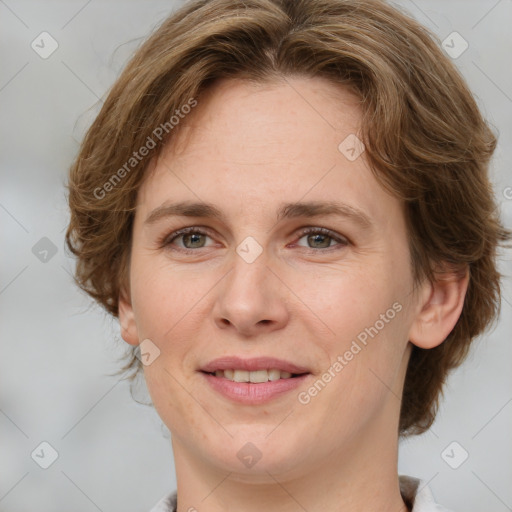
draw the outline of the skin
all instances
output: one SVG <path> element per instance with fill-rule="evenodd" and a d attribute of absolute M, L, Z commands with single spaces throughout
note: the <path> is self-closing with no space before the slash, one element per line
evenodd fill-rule
<path fill-rule="evenodd" d="M 133 346 L 148 338 L 160 349 L 160 355 L 144 369 L 148 389 L 156 409 L 171 432 L 177 479 L 178 511 L 196 510 L 221 511 L 376 511 L 403 512 L 407 510 L 399 491 L 397 461 L 400 399 L 412 344 L 429 349 L 442 343 L 460 316 L 468 277 L 421 284 L 414 290 L 402 205 L 379 185 L 369 168 L 364 154 L 350 162 L 337 147 L 349 134 L 358 134 L 361 116 L 357 100 L 349 91 L 320 78 L 287 78 L 277 82 L 256 85 L 238 80 L 223 80 L 207 91 L 160 157 L 151 162 L 137 198 L 130 269 L 130 288 L 120 295 L 120 320 L 123 339 Z M 312 374 L 300 388 L 262 405 L 238 405 L 211 389 L 198 369 L 213 359 L 225 355 L 278 357 L 308 368 Z M 282 202 L 338 200 L 366 213 L 374 228 L 365 230 L 351 219 L 327 215 L 276 220 L 276 212 Z M 297 393 L 309 389 L 349 347 L 358 334 L 374 324 L 396 302 L 403 307 L 307 405 L 298 402 Z M 214 203 L 224 214 L 226 219 L 169 217 L 148 225 L 144 222 L 151 212 L 165 202 L 186 200 Z M 257 240 L 263 252 L 250 264 L 235 249 L 248 235 Z M 250 468 L 241 463 L 236 453 L 249 441 L 261 452 L 261 459 Z M 191 225 L 206 228 L 207 235 L 169 237 L 174 231 Z M 346 245 L 332 238 L 299 233 L 306 226 L 327 228 Z M 168 245 L 158 242 L 167 236 Z"/>

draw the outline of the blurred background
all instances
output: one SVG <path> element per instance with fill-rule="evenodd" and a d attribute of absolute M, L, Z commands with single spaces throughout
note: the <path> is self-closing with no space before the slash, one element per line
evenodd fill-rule
<path fill-rule="evenodd" d="M 64 248 L 64 234 L 68 218 L 65 184 L 67 171 L 86 129 L 98 111 L 102 100 L 136 47 L 182 2 L 147 0 L 0 0 L 0 226 L 1 255 L 0 276 L 0 384 L 0 512 L 82 512 L 147 511 L 164 495 L 176 488 L 169 433 L 152 407 L 136 403 L 130 395 L 128 383 L 108 374 L 117 370 L 126 345 L 120 337 L 117 321 L 112 321 L 72 284 L 73 260 Z M 501 318 L 493 330 L 476 341 L 467 362 L 450 376 L 436 423 L 428 433 L 400 443 L 399 472 L 427 481 L 439 503 L 457 512 L 512 511 L 512 351 L 511 336 L 512 320 L 511 251 L 503 253 L 501 267 L 506 276 Z M 492 168 L 492 177 L 505 225 L 512 227 L 512 71 L 511 0 L 401 0 L 393 3 L 405 9 L 434 33 L 467 80 L 485 116 L 500 136 Z M 141 400 L 149 399 L 143 385 L 138 388 Z"/>

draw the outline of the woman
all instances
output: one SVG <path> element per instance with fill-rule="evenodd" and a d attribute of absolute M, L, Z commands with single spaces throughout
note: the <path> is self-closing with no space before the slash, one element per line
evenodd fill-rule
<path fill-rule="evenodd" d="M 336 0 L 194 0 L 169 17 L 135 54 L 114 86 L 84 140 L 69 177 L 70 224 L 65 239 L 77 258 L 76 282 L 119 320 L 123 339 L 134 347 L 127 368 L 143 372 L 154 406 L 171 432 L 178 490 L 160 501 L 155 510 L 259 511 L 374 510 L 395 512 L 440 510 L 427 487 L 417 479 L 397 473 L 398 438 L 425 432 L 433 422 L 447 372 L 463 362 L 472 341 L 497 315 L 501 288 L 495 255 L 499 244 L 511 238 L 499 219 L 486 168 L 497 143 L 460 74 L 421 25 L 382 1 Z"/>

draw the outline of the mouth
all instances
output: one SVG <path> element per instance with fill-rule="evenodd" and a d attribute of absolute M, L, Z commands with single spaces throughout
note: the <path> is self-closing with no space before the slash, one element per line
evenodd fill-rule
<path fill-rule="evenodd" d="M 274 368 L 269 370 L 263 369 L 264 370 L 251 371 L 236 369 L 217 370 L 213 372 L 207 372 L 203 371 L 202 373 L 215 377 L 229 380 L 233 382 L 246 383 L 263 383 L 277 381 L 283 379 L 291 379 L 303 376 L 308 374 L 308 372 L 300 373 L 292 373 Z"/>
<path fill-rule="evenodd" d="M 284 360 L 268 357 L 262 357 L 247 359 L 236 357 L 223 357 L 210 362 L 198 370 L 204 376 L 205 381 L 213 391 L 232 401 L 249 405 L 255 405 L 265 403 L 291 392 L 301 386 L 307 378 L 313 374 L 306 368 Z"/>
<path fill-rule="evenodd" d="M 235 356 L 225 356 L 211 361 L 200 368 L 200 371 L 219 378 L 224 378 L 236 382 L 242 382 L 261 383 L 283 379 L 295 378 L 310 373 L 309 369 L 286 360 L 262 356 L 248 359 Z"/>

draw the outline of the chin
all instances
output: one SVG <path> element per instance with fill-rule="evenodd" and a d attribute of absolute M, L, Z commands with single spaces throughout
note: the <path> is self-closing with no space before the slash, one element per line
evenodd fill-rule
<path fill-rule="evenodd" d="M 297 458 L 302 452 L 299 448 L 300 444 L 299 440 L 294 441 L 284 430 L 276 435 L 268 433 L 273 429 L 266 425 L 257 433 L 253 426 L 249 426 L 244 430 L 241 426 L 236 433 L 227 428 L 233 434 L 233 438 L 226 439 L 226 436 L 216 442 L 214 446 L 203 446 L 204 453 L 213 465 L 224 471 L 247 477 L 247 481 L 254 482 L 255 475 L 261 475 L 262 481 L 268 481 L 269 473 L 273 475 L 284 474 L 296 470 L 300 463 Z M 283 443 L 283 439 L 287 439 L 287 443 Z"/>

